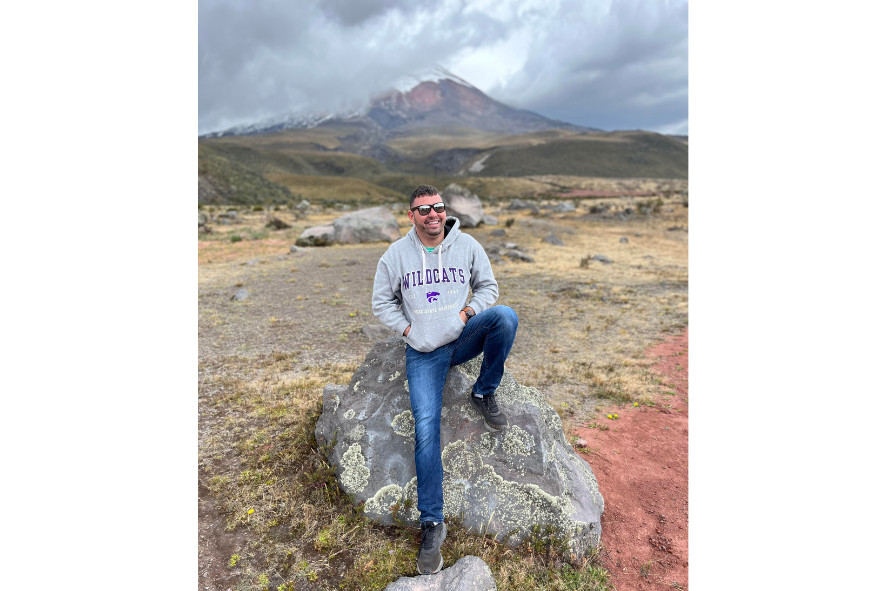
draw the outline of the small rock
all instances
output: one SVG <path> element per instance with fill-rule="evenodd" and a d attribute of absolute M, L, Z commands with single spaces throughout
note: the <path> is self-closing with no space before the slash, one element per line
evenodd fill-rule
<path fill-rule="evenodd" d="M 575 445 L 578 447 L 584 448 L 588 446 L 588 442 L 584 439 L 583 438 L 579 438 L 575 441 Z"/>
<path fill-rule="evenodd" d="M 573 212 L 577 209 L 573 202 L 562 202 L 553 207 L 552 210 L 555 213 L 566 213 Z"/>
<path fill-rule="evenodd" d="M 604 255 L 598 254 L 597 254 L 592 257 L 592 260 L 598 261 L 605 264 L 611 264 L 613 261 L 608 257 Z"/>
<path fill-rule="evenodd" d="M 276 217 L 272 217 L 265 226 L 267 228 L 272 228 L 278 230 L 290 228 L 292 226 Z"/>
<path fill-rule="evenodd" d="M 517 210 L 528 209 L 533 214 L 539 214 L 539 207 L 532 203 L 527 202 L 520 199 L 513 199 L 509 205 L 508 209 L 513 210 Z"/>
<path fill-rule="evenodd" d="M 506 236 L 506 233 L 504 229 L 499 228 L 494 230 L 490 232 L 490 236 L 500 237 L 501 236 Z"/>
<path fill-rule="evenodd" d="M 565 246 L 564 242 L 552 232 L 542 240 L 545 242 L 557 246 Z"/>
<path fill-rule="evenodd" d="M 248 298 L 250 294 L 249 291 L 243 288 L 237 290 L 231 298 L 231 300 L 236 301 L 242 301 Z"/>
<path fill-rule="evenodd" d="M 476 556 L 469 555 L 461 558 L 450 567 L 442 570 L 438 574 L 409 577 L 402 577 L 386 586 L 384 591 L 496 591 L 497 587 L 489 567 L 482 559 Z"/>
<path fill-rule="evenodd" d="M 626 237 L 622 237 L 619 239 L 619 243 L 628 243 L 629 241 L 630 240 Z"/>
<path fill-rule="evenodd" d="M 533 263 L 534 259 L 530 256 L 518 250 L 509 250 L 502 252 L 503 256 L 519 261 Z"/>

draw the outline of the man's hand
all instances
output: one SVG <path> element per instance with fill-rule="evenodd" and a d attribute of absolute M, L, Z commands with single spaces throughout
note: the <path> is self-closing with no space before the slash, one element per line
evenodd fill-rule
<path fill-rule="evenodd" d="M 403 334 L 404 337 L 407 336 L 411 329 L 411 325 L 408 325 Z"/>
<path fill-rule="evenodd" d="M 473 312 L 475 311 L 469 306 L 468 306 L 464 308 L 459 312 L 459 315 L 463 323 L 466 324 L 468 320 L 468 317 L 465 311 L 469 309 Z"/>

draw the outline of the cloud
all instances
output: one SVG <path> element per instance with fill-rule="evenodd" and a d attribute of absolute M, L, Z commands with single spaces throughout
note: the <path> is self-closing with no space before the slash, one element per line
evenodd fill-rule
<path fill-rule="evenodd" d="M 618 0 L 587 1 L 567 0 L 443 0 L 439 1 L 373 0 L 367 2 L 304 0 L 296 3 L 271 0 L 246 3 L 229 0 L 199 0 L 199 133 L 203 133 L 291 112 L 332 112 L 360 107 L 369 97 L 389 89 L 402 77 L 439 64 L 506 104 L 582 125 L 607 129 L 630 128 L 652 129 L 687 118 L 687 2 Z"/>

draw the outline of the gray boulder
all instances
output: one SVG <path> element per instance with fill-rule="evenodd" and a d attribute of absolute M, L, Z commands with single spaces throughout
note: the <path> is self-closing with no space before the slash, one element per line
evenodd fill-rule
<path fill-rule="evenodd" d="M 468 555 L 457 560 L 453 566 L 443 569 L 438 574 L 409 577 L 402 577 L 386 586 L 384 591 L 495 591 L 497 588 L 490 569 L 483 559 L 476 556 Z"/>
<path fill-rule="evenodd" d="M 233 301 L 244 301 L 249 297 L 250 293 L 247 289 L 241 288 L 234 293 L 230 299 Z"/>
<path fill-rule="evenodd" d="M 335 231 L 334 242 L 345 244 L 355 244 L 369 242 L 393 242 L 400 238 L 400 233 L 396 219 L 388 207 L 379 206 L 348 213 L 334 220 L 333 225 Z"/>
<path fill-rule="evenodd" d="M 305 230 L 296 241 L 297 246 L 326 246 L 334 243 L 341 244 L 353 244 L 382 241 L 393 242 L 399 238 L 400 234 L 396 219 L 389 208 L 381 206 L 361 210 L 345 214 L 334 220 L 331 225 L 317 226 Z"/>
<path fill-rule="evenodd" d="M 335 230 L 332 225 L 325 225 L 323 226 L 317 226 L 306 229 L 299 237 L 296 241 L 296 246 L 326 246 L 331 244 L 334 240 Z"/>
<path fill-rule="evenodd" d="M 450 183 L 442 192 L 441 196 L 446 204 L 447 214 L 458 218 L 462 227 L 469 228 L 476 227 L 482 223 L 486 223 L 486 218 L 491 217 L 485 215 L 479 197 L 468 190 L 455 183 Z"/>
<path fill-rule="evenodd" d="M 557 246 L 565 246 L 565 244 L 555 233 L 551 232 L 549 235 L 542 239 L 544 243 L 545 242 Z"/>
<path fill-rule="evenodd" d="M 443 393 L 441 440 L 444 475 L 444 516 L 459 517 L 466 528 L 518 544 L 532 534 L 534 527 L 551 527 L 577 554 L 599 543 L 601 531 L 600 518 L 605 504 L 590 466 L 576 454 L 565 438 L 560 418 L 538 390 L 518 384 L 507 368 L 496 394 L 499 405 L 508 418 L 510 424 L 495 434 L 486 430 L 482 418 L 466 397 L 479 372 L 482 356 L 450 370 Z M 414 461 L 414 421 L 410 407 L 403 340 L 395 336 L 376 343 L 348 385 L 327 385 L 323 393 L 323 410 L 314 430 L 318 443 L 335 445 L 327 452 L 341 488 L 360 504 L 368 518 L 385 525 L 394 524 L 394 512 L 399 520 L 418 527 L 416 480 Z"/>

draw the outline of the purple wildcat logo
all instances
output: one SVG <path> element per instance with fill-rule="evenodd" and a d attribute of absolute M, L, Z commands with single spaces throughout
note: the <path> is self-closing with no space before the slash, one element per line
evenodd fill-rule
<path fill-rule="evenodd" d="M 431 303 L 435 301 L 437 301 L 439 294 L 440 296 L 439 292 L 431 291 L 432 292 L 427 292 L 426 295 L 428 302 Z"/>

